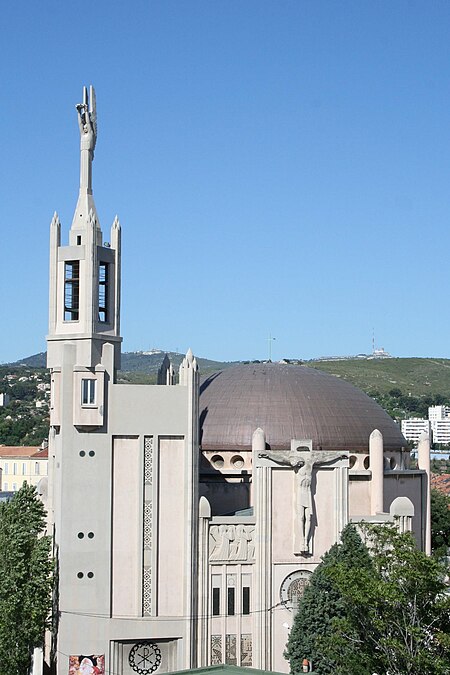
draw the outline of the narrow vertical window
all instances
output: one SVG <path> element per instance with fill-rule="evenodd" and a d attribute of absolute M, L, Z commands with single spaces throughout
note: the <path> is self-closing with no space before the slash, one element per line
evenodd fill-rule
<path fill-rule="evenodd" d="M 220 588 L 213 588 L 212 591 L 212 615 L 217 617 L 220 613 Z"/>
<path fill-rule="evenodd" d="M 35 462 L 35 475 L 40 475 L 40 466 L 39 462 Z"/>
<path fill-rule="evenodd" d="M 5 463 L 4 468 L 4 473 L 7 474 L 8 474 L 8 463 Z"/>
<path fill-rule="evenodd" d="M 104 323 L 108 322 L 108 298 L 109 272 L 107 263 L 100 262 L 99 266 L 98 275 L 98 321 Z"/>
<path fill-rule="evenodd" d="M 242 614 L 245 615 L 249 615 L 250 613 L 250 587 L 248 586 L 243 586 L 242 591 Z"/>
<path fill-rule="evenodd" d="M 79 319 L 79 298 L 80 294 L 79 290 L 79 261 L 72 261 L 68 262 L 65 262 L 64 297 L 64 321 L 75 321 Z"/>
<path fill-rule="evenodd" d="M 96 380 L 92 379 L 82 379 L 82 405 L 94 405 L 96 398 Z"/>
<path fill-rule="evenodd" d="M 227 612 L 228 616 L 233 616 L 235 613 L 235 588 L 233 587 L 228 587 L 227 590 Z"/>
<path fill-rule="evenodd" d="M 15 462 L 13 465 L 13 475 L 17 475 L 17 465 Z"/>
<path fill-rule="evenodd" d="M 26 473 L 26 465 L 24 462 L 22 465 L 22 475 L 26 475 L 27 471 Z"/>

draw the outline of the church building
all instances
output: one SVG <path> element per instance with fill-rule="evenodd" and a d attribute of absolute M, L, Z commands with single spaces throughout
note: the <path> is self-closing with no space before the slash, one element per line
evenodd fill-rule
<path fill-rule="evenodd" d="M 55 213 L 50 227 L 50 282 L 48 364 L 51 373 L 48 508 L 57 566 L 56 621 L 50 656 L 58 674 L 103 673 L 149 675 L 224 663 L 283 672 L 290 670 L 283 654 L 297 603 L 312 571 L 349 521 L 397 522 L 400 529 L 413 531 L 419 547 L 430 551 L 429 482 L 429 440 L 421 438 L 418 470 L 411 470 L 409 451 L 397 425 L 373 400 L 348 383 L 309 367 L 284 364 L 249 364 L 229 368 L 201 380 L 195 356 L 189 350 L 177 373 L 165 358 L 155 386 L 118 384 L 115 377 L 120 365 L 121 228 L 117 218 L 113 221 L 108 243 L 104 240 L 92 193 L 92 166 L 97 135 L 95 94 L 92 86 L 77 107 L 81 146 L 80 190 L 67 246 L 61 242 L 61 224 Z"/>

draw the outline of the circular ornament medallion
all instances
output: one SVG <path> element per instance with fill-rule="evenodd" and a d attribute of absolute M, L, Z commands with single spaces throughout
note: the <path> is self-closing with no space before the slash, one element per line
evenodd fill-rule
<path fill-rule="evenodd" d="M 309 583 L 311 572 L 306 570 L 297 570 L 288 575 L 283 581 L 280 587 L 280 600 L 284 607 L 290 611 L 296 610 L 300 599 L 304 592 L 305 588 Z"/>
<path fill-rule="evenodd" d="M 140 675 L 149 675 L 158 669 L 161 663 L 161 652 L 158 646 L 149 641 L 146 641 L 135 644 L 132 648 L 129 654 L 129 664 L 133 670 Z"/>

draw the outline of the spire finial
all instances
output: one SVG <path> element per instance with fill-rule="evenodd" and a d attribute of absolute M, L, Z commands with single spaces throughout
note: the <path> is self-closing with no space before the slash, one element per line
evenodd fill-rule
<path fill-rule="evenodd" d="M 92 193 L 92 162 L 94 158 L 94 152 L 97 136 L 97 124 L 96 103 L 95 90 L 91 84 L 88 92 L 87 87 L 83 87 L 83 102 L 76 105 L 80 134 L 80 151 L 81 155 L 80 174 L 80 191 L 87 191 L 88 195 Z"/>

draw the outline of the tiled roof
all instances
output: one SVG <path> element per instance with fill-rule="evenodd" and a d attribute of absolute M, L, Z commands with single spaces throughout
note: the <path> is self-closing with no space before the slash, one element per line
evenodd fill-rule
<path fill-rule="evenodd" d="M 443 474 L 439 475 L 435 474 L 431 474 L 431 487 L 438 490 L 443 493 L 450 496 L 450 474 Z"/>
<path fill-rule="evenodd" d="M 23 446 L 0 446 L 0 458 L 31 458 L 44 459 L 48 458 L 48 449 L 40 446 L 27 447 Z"/>

